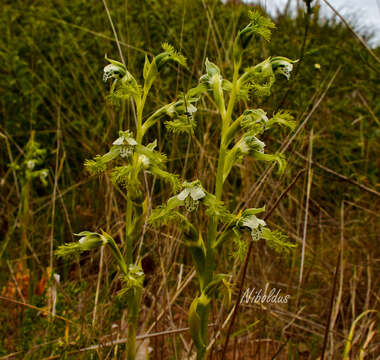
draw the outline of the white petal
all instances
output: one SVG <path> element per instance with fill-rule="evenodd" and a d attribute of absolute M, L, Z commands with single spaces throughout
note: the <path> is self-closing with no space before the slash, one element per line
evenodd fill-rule
<path fill-rule="evenodd" d="M 190 194 L 192 198 L 192 199 L 196 201 L 202 198 L 206 195 L 202 188 L 200 186 L 196 186 L 198 187 L 193 188 L 190 190 Z"/>
<path fill-rule="evenodd" d="M 35 162 L 34 160 L 31 160 L 27 161 L 27 166 L 29 170 L 33 170 L 35 166 Z"/>
<path fill-rule="evenodd" d="M 239 148 L 243 154 L 247 154 L 248 153 L 250 149 L 247 143 L 246 143 L 243 139 L 239 145 Z"/>
<path fill-rule="evenodd" d="M 188 196 L 190 192 L 191 191 L 187 188 L 184 189 L 184 190 L 177 195 L 177 198 L 182 201 L 186 199 Z"/>
<path fill-rule="evenodd" d="M 133 146 L 137 145 L 137 143 L 135 139 L 131 138 L 127 138 L 126 140 L 129 145 Z"/>
<path fill-rule="evenodd" d="M 192 115 L 194 113 L 198 110 L 197 109 L 193 104 L 189 104 L 187 107 L 187 112 Z"/>
<path fill-rule="evenodd" d="M 117 71 L 119 70 L 119 66 L 118 68 L 117 66 L 112 64 L 108 64 L 108 65 L 104 67 L 104 72 L 110 72 Z"/>
<path fill-rule="evenodd" d="M 113 144 L 114 145 L 123 145 L 124 141 L 124 137 L 120 137 L 114 141 Z"/>
<path fill-rule="evenodd" d="M 147 156 L 143 155 L 139 155 L 139 160 L 142 162 L 143 166 L 147 168 L 149 166 L 150 162 L 149 158 Z"/>
<path fill-rule="evenodd" d="M 264 220 L 260 219 L 258 219 L 258 221 L 259 225 L 264 226 L 266 226 L 266 222 Z"/>
<path fill-rule="evenodd" d="M 242 225 L 251 229 L 255 229 L 259 227 L 259 225 L 264 226 L 266 225 L 265 221 L 261 219 L 259 219 L 254 215 L 253 215 L 246 218 L 242 221 Z"/>

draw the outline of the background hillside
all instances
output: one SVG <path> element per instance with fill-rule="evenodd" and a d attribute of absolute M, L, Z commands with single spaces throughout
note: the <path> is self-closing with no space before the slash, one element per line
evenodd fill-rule
<path fill-rule="evenodd" d="M 89 253 L 67 260 L 56 259 L 51 250 L 74 239 L 73 234 L 85 229 L 109 231 L 119 241 L 125 211 L 122 191 L 112 184 L 108 175 L 98 178 L 89 176 L 83 166 L 85 160 L 106 152 L 120 129 L 133 128 L 133 111 L 129 104 L 116 109 L 106 100 L 110 85 L 101 81 L 106 55 L 113 59 L 121 59 L 102 1 L 3 0 L 0 25 L 0 243 L 0 358 L 39 359 L 93 359 L 122 358 L 123 344 L 82 352 L 78 350 L 124 337 L 125 305 L 116 295 L 120 288 L 109 253 L 105 253 L 97 322 L 92 320 L 99 269 L 100 252 Z M 252 108 L 261 107 L 271 115 L 278 109 L 290 110 L 297 120 L 297 131 L 289 134 L 281 128 L 265 136 L 266 147 L 273 153 L 292 138 L 286 153 L 288 165 L 284 175 L 278 176 L 268 164 L 249 160 L 234 169 L 224 191 L 235 199 L 230 210 L 264 206 L 270 208 L 293 181 L 297 179 L 268 220 L 270 226 L 286 233 L 298 247 L 288 255 L 276 253 L 260 242 L 254 244 L 243 288 L 278 288 L 292 297 L 288 304 L 241 306 L 233 328 L 233 334 L 228 352 L 228 359 L 316 359 L 321 356 L 327 322 L 333 330 L 328 337 L 326 358 L 343 359 L 348 345 L 349 358 L 377 359 L 380 353 L 379 314 L 365 311 L 380 309 L 380 179 L 380 81 L 379 47 L 368 52 L 343 24 L 321 18 L 317 7 L 309 14 L 302 6 L 295 16 L 278 14 L 271 42 L 258 41 L 244 61 L 244 67 L 256 64 L 270 56 L 282 55 L 298 61 L 289 81 L 280 78 L 273 87 L 271 95 L 259 101 L 250 100 L 246 105 Z M 198 84 L 206 57 L 217 64 L 228 78 L 232 73 L 232 44 L 237 32 L 248 22 L 248 5 L 201 0 L 165 0 L 125 1 L 113 0 L 108 3 L 129 71 L 135 75 L 142 69 L 146 54 L 158 54 L 163 42 L 170 43 L 188 58 L 188 70 L 176 66 L 165 70 L 154 86 L 147 105 L 149 112 L 178 98 L 179 94 Z M 139 334 L 169 332 L 148 339 L 152 359 L 182 359 L 191 342 L 188 333 L 169 331 L 187 327 L 187 309 L 197 288 L 190 257 L 174 226 L 160 231 L 148 227 L 142 247 L 146 280 Z M 201 102 L 196 115 L 197 129 L 194 139 L 168 133 L 163 124 L 149 132 L 148 139 L 158 139 L 160 150 L 168 155 L 168 168 L 187 179 L 200 179 L 206 188 L 212 188 L 210 173 L 215 172 L 216 134 L 215 115 L 207 102 Z M 47 185 L 34 181 L 26 187 L 25 175 L 18 167 L 28 154 L 27 144 L 32 135 L 46 153 L 40 167 L 48 170 Z M 218 258 L 218 270 L 233 269 L 232 281 L 238 285 L 243 264 L 232 257 L 232 243 Z M 51 279 L 53 272 L 61 276 L 56 288 L 56 314 L 72 320 L 50 319 L 39 310 L 47 307 L 54 287 Z M 165 202 L 172 193 L 159 183 L 151 200 L 155 206 Z M 224 333 L 216 344 L 213 359 L 220 359 Z M 299 283 L 302 243 L 306 244 L 303 268 L 303 281 Z M 212 315 L 215 333 L 222 322 L 216 310 Z M 232 295 L 236 301 L 238 286 Z M 22 244 L 27 244 L 24 258 Z"/>

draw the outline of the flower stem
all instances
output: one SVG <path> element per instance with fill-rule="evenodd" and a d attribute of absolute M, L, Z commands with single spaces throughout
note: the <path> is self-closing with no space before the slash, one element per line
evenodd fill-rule
<path fill-rule="evenodd" d="M 224 179 L 224 171 L 227 149 L 225 138 L 228 133 L 232 117 L 232 114 L 236 99 L 236 95 L 238 92 L 238 77 L 240 64 L 235 64 L 233 77 L 232 88 L 227 108 L 227 110 L 223 109 L 219 109 L 222 120 L 221 138 L 218 157 L 218 162 L 215 183 L 215 195 L 217 200 L 221 200 L 222 198 Z M 215 268 L 215 257 L 216 253 L 215 246 L 217 235 L 218 218 L 211 218 L 209 227 L 208 238 L 206 246 L 206 269 L 203 281 L 203 287 L 206 287 L 213 279 Z M 203 313 L 201 319 L 201 330 L 204 343 L 207 344 L 207 339 L 208 321 L 210 309 L 210 305 L 209 304 Z M 204 359 L 205 354 L 198 354 L 198 360 Z"/>

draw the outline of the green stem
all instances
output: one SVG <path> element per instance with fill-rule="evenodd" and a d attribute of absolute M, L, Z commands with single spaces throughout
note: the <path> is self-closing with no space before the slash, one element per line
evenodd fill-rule
<path fill-rule="evenodd" d="M 136 331 L 138 323 L 138 316 L 142 293 L 140 289 L 132 290 L 128 295 L 128 323 L 126 345 L 126 360 L 135 360 L 136 356 Z M 129 265 L 133 264 L 133 230 L 132 226 L 133 204 L 131 197 L 127 194 L 126 217 L 126 254 L 127 272 Z M 136 140 L 138 144 L 142 144 L 143 134 L 143 128 L 142 123 L 143 111 L 149 89 L 144 88 L 142 99 L 137 103 L 136 128 Z M 134 168 L 138 159 L 137 154 L 134 154 L 132 159 Z"/>
<path fill-rule="evenodd" d="M 25 264 L 26 255 L 26 251 L 28 238 L 27 234 L 29 219 L 29 208 L 30 186 L 30 181 L 26 180 L 21 192 L 21 203 L 22 219 L 21 224 L 22 224 L 21 247 L 21 253 L 22 263 Z"/>
<path fill-rule="evenodd" d="M 223 178 L 225 162 L 227 153 L 227 148 L 225 144 L 225 138 L 229 131 L 231 120 L 232 112 L 235 104 L 236 96 L 238 88 L 239 63 L 234 68 L 233 80 L 231 93 L 226 113 L 221 112 L 222 120 L 222 128 L 220 145 L 218 157 L 218 162 L 215 186 L 215 195 L 217 200 L 221 200 L 222 196 L 224 180 Z M 214 257 L 214 244 L 216 240 L 218 220 L 216 219 L 211 219 L 208 238 L 207 247 L 207 257 L 210 249 L 211 261 Z M 213 272 L 214 262 L 212 260 L 209 271 Z M 209 278 L 205 285 L 213 278 L 209 274 L 207 277 Z"/>
<path fill-rule="evenodd" d="M 235 64 L 233 78 L 232 88 L 227 108 L 227 110 L 223 109 L 219 109 L 222 120 L 221 138 L 218 159 L 217 171 L 215 183 L 215 195 L 217 200 L 221 200 L 222 198 L 224 179 L 224 170 L 226 157 L 227 153 L 226 136 L 229 132 L 232 114 L 236 99 L 236 96 L 238 92 L 238 77 L 240 64 Z M 206 246 L 206 269 L 203 281 L 203 287 L 207 286 L 213 279 L 215 267 L 215 259 L 216 255 L 215 246 L 217 235 L 218 218 L 211 218 L 209 227 L 208 238 Z M 207 345 L 208 321 L 211 305 L 209 305 L 202 311 L 201 322 L 201 333 L 203 338 L 203 342 Z M 206 352 L 198 353 L 198 360 L 203 360 Z"/>
<path fill-rule="evenodd" d="M 126 261 L 127 265 L 132 264 L 133 242 L 131 225 L 132 227 L 132 217 L 133 203 L 129 196 L 127 199 L 126 212 Z"/>
<path fill-rule="evenodd" d="M 133 203 L 130 197 L 131 196 L 127 196 L 126 217 L 126 262 L 128 265 L 133 263 L 133 240 L 132 235 L 133 231 L 132 226 L 132 221 Z M 142 120 L 143 110 L 146 100 L 148 92 L 144 88 L 143 96 L 141 100 L 136 103 L 137 110 L 136 121 L 136 139 L 137 143 L 141 144 L 143 136 L 142 127 Z M 137 157 L 135 153 L 132 159 L 134 167 L 137 161 Z"/>
<path fill-rule="evenodd" d="M 235 64 L 234 68 L 233 79 L 232 88 L 230 97 L 229 101 L 225 118 L 223 122 L 224 122 L 224 130 L 228 130 L 227 129 L 231 121 L 232 113 L 235 104 L 237 92 L 238 92 L 238 80 L 240 64 Z M 222 133 L 222 139 L 225 134 Z"/>
<path fill-rule="evenodd" d="M 128 323 L 126 345 L 126 360 L 135 360 L 136 356 L 136 331 L 138 323 L 138 316 L 140 305 L 142 293 L 142 289 L 136 289 L 128 293 L 127 297 L 128 307 Z"/>
<path fill-rule="evenodd" d="M 142 121 L 143 111 L 147 97 L 149 90 L 144 88 L 143 95 L 140 103 L 137 109 L 137 115 L 136 134 L 136 139 L 137 143 L 141 144 L 143 136 L 143 126 Z"/>

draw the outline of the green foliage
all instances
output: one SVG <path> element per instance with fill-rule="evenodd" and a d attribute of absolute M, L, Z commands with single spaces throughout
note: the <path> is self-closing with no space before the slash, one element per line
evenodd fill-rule
<path fill-rule="evenodd" d="M 57 249 L 56 254 L 59 257 L 64 257 L 69 256 L 74 254 L 78 254 L 84 251 L 90 251 L 98 248 L 103 245 L 107 244 L 107 239 L 102 235 L 98 233 L 84 231 L 74 235 L 81 237 L 78 242 L 74 243 L 69 243 L 61 246 Z"/>
<path fill-rule="evenodd" d="M 163 43 L 162 46 L 164 52 L 156 56 L 155 60 L 157 64 L 157 67 L 159 71 L 167 62 L 171 61 L 179 64 L 185 67 L 187 66 L 187 61 L 185 57 L 181 54 L 175 50 L 173 46 L 167 43 Z"/>
<path fill-rule="evenodd" d="M 272 127 L 275 124 L 279 124 L 280 126 L 284 126 L 289 128 L 292 130 L 294 130 L 296 126 L 296 122 L 294 121 L 294 117 L 291 115 L 289 111 L 285 110 L 280 110 L 269 120 L 267 121 L 266 126 L 268 128 Z"/>
<path fill-rule="evenodd" d="M 240 102 L 232 111 L 233 121 L 223 142 L 230 152 L 247 133 L 265 143 L 268 153 L 280 143 L 285 126 L 293 130 L 294 122 L 283 109 L 273 115 L 279 104 L 291 110 L 297 121 L 309 110 L 313 99 L 317 99 L 338 66 L 343 66 L 311 120 L 295 139 L 295 146 L 290 150 L 294 166 L 287 168 L 285 181 L 295 176 L 294 169 L 306 166 L 293 149 L 305 156 L 304 137 L 312 126 L 314 130 L 313 161 L 373 189 L 378 185 L 379 94 L 378 67 L 343 24 L 322 18 L 315 7 L 310 19 L 310 29 L 305 43 L 305 55 L 297 66 L 297 78 L 287 80 L 289 66 L 267 54 L 285 54 L 294 59 L 299 58 L 305 29 L 305 16 L 301 8 L 295 17 L 285 13 L 274 19 L 278 31 L 273 33 L 271 42 L 253 40 L 261 20 L 249 19 L 247 6 L 208 2 L 207 14 L 201 0 L 166 0 L 109 3 L 127 65 L 125 69 L 115 60 L 104 61 L 104 53 L 115 59 L 119 56 L 111 29 L 107 24 L 102 2 L 54 2 L 43 0 L 33 4 L 20 0 L 6 2 L 2 6 L 0 29 L 0 142 L 6 137 L 10 147 L 0 146 L 0 163 L 12 164 L 1 169 L 0 238 L 11 239 L 6 255 L 11 263 L 22 255 L 17 240 L 26 229 L 32 251 L 26 259 L 32 270 L 36 254 L 41 268 L 48 264 L 46 242 L 42 240 L 53 231 L 54 246 L 71 241 L 70 228 L 95 228 L 106 224 L 121 233 L 120 224 L 125 218 L 125 188 L 142 191 L 139 197 L 134 197 L 131 218 L 138 223 L 131 232 L 139 237 L 147 210 L 142 205 L 146 174 L 150 186 L 153 177 L 158 177 L 152 194 L 152 205 L 165 203 L 169 192 L 180 193 L 181 180 L 177 174 L 183 173 L 186 179 L 202 176 L 202 182 L 210 193 L 200 203 L 197 212 L 187 213 L 181 205 L 165 215 L 174 220 L 177 229 L 183 229 L 183 244 L 197 240 L 200 233 L 207 231 L 206 216 L 218 218 L 218 241 L 214 246 L 223 254 L 222 245 L 238 239 L 232 229 L 240 215 L 227 213 L 248 196 L 246 184 L 254 181 L 267 165 L 259 162 L 246 162 L 248 155 L 235 157 L 217 205 L 205 204 L 209 200 L 213 179 L 209 180 L 219 142 L 216 110 L 214 109 L 213 89 L 202 83 L 184 93 L 201 101 L 178 104 L 183 99 L 178 92 L 188 88 L 203 66 L 205 53 L 217 65 L 222 80 L 215 82 L 227 101 L 233 90 L 231 58 L 234 60 L 233 36 L 248 25 L 253 33 L 241 58 L 240 89 L 236 89 L 236 99 Z M 70 325 L 70 342 L 80 337 L 78 347 L 97 343 L 96 337 L 86 334 L 87 322 L 90 321 L 94 288 L 92 268 L 97 255 L 81 258 L 81 280 L 67 280 L 74 274 L 70 259 L 53 264 L 61 269 L 65 279 L 61 283 L 65 298 L 59 290 L 57 313 L 72 316 L 75 319 L 84 314 L 79 324 Z M 31 309 L 24 313 L 25 323 L 10 321 L 8 303 L 5 303 L 1 321 L 7 325 L 0 331 L 4 341 L 2 352 L 6 355 L 17 350 L 20 341 L 32 357 L 40 358 L 62 353 L 61 344 L 35 348 L 41 339 L 52 341 L 63 337 L 65 330 L 60 321 L 51 322 Z M 367 197 L 360 188 L 335 181 L 319 168 L 314 168 L 312 202 L 318 204 L 318 210 L 309 214 L 325 224 L 324 214 L 334 217 L 343 198 L 363 205 Z M 149 79 L 152 88 L 144 108 L 143 127 L 144 147 L 156 138 L 160 139 L 159 152 L 173 154 L 167 162 L 157 158 L 157 164 L 135 148 L 131 156 L 122 157 L 111 145 L 120 129 L 131 129 L 136 140 L 135 117 L 131 101 L 141 101 L 144 90 L 142 79 Z M 188 71 L 178 67 L 168 54 L 159 74 L 153 55 L 161 52 L 160 44 L 170 42 L 187 56 Z M 39 159 L 30 173 L 26 161 L 30 130 L 36 130 L 37 148 L 46 150 L 35 158 Z M 292 219 L 300 210 L 285 198 L 281 212 L 286 220 L 276 219 L 285 229 L 292 228 Z M 91 174 L 101 174 L 109 169 L 112 180 L 122 189 L 112 190 L 106 178 L 86 183 L 83 161 Z M 363 241 L 372 231 L 370 217 L 356 213 L 351 216 L 367 226 L 364 232 L 359 227 L 351 233 Z M 58 181 L 54 223 L 52 225 L 51 204 L 54 204 L 50 187 L 42 188 L 49 172 Z M 158 247 L 149 225 L 141 251 Z M 276 187 L 263 186 L 260 196 L 252 199 L 252 207 L 256 200 L 277 196 Z M 30 196 L 17 197 L 17 184 L 21 185 L 29 177 L 33 189 L 29 189 Z M 315 250 L 328 263 L 325 253 L 332 254 L 334 240 Z M 249 227 L 239 229 L 241 254 L 243 256 L 250 240 L 244 239 L 242 230 L 250 234 Z M 215 268 L 224 270 L 232 260 L 230 256 L 217 257 Z M 88 333 L 107 332 L 109 321 L 100 322 Z M 108 84 L 102 83 L 102 69 L 110 64 L 118 67 L 107 73 Z M 25 300 L 31 305 L 46 306 L 44 298 L 37 300 L 32 297 Z M 38 280 L 39 271 L 31 270 L 31 289 Z M 3 262 L 0 281 L 5 282 L 9 269 Z M 29 224 L 18 215 L 24 207 L 31 220 Z M 105 316 L 114 303 L 101 303 Z M 140 174 L 132 177 L 132 158 Z M 189 104 L 196 106 L 198 111 L 187 115 Z M 261 35 L 272 28 L 261 22 Z M 190 140 L 189 155 L 184 161 L 187 140 Z M 266 114 L 256 123 L 256 111 Z M 102 97 L 118 107 L 105 106 Z M 312 271 L 309 287 L 318 276 Z M 125 239 L 120 242 L 124 257 Z M 118 322 L 122 309 L 113 317 Z M 82 287 L 83 278 L 88 281 L 88 287 Z M 291 199 L 299 193 L 292 189 Z M 24 328 L 21 335 L 15 327 Z M 293 334 L 298 339 L 307 335 Z M 314 239 L 313 226 L 309 238 Z M 191 135 L 185 142 L 182 135 Z M 186 270 L 188 258 L 183 258 Z"/>
<path fill-rule="evenodd" d="M 258 11 L 249 11 L 248 16 L 250 21 L 249 24 L 240 31 L 237 36 L 234 43 L 233 54 L 235 64 L 240 64 L 242 59 L 243 54 L 246 50 L 251 40 L 256 36 L 260 36 L 269 42 L 271 35 L 271 29 L 275 28 L 275 24 L 266 16 L 261 15 Z"/>
<path fill-rule="evenodd" d="M 235 223 L 233 230 L 236 236 L 234 255 L 241 261 L 247 250 L 247 244 L 242 241 L 240 235 L 241 229 L 248 228 L 253 242 L 260 240 L 264 231 L 269 245 L 274 248 L 289 248 L 281 235 L 267 230 L 265 221 L 255 216 L 265 209 L 247 209 L 239 216 L 232 215 L 222 202 L 223 186 L 229 175 L 233 166 L 242 160 L 244 155 L 249 155 L 258 160 L 277 162 L 280 173 L 284 171 L 286 162 L 282 154 L 264 154 L 265 143 L 256 137 L 261 134 L 273 124 L 278 123 L 294 129 L 295 124 L 288 112 L 279 112 L 269 121 L 263 109 L 246 110 L 234 121 L 232 117 L 233 110 L 237 102 L 242 99 L 247 99 L 253 94 L 250 90 L 256 86 L 266 86 L 268 91 L 276 79 L 275 74 L 280 73 L 288 78 L 293 66 L 291 60 L 282 57 L 270 58 L 257 66 L 250 68 L 239 77 L 241 62 L 250 39 L 255 35 L 261 35 L 268 41 L 270 34 L 270 28 L 274 26 L 272 22 L 255 12 L 250 12 L 250 24 L 239 33 L 234 44 L 234 69 L 232 82 L 223 78 L 220 68 L 206 58 L 205 65 L 206 73 L 199 78 L 200 95 L 205 95 L 205 89 L 212 98 L 219 116 L 221 129 L 217 171 L 215 179 L 215 193 L 207 193 L 199 181 L 184 182 L 182 191 L 167 201 L 166 205 L 158 207 L 151 212 L 150 224 L 161 225 L 178 219 L 178 207 L 184 206 L 188 214 L 198 209 L 200 202 L 207 207 L 205 212 L 210 219 L 207 241 L 205 245 L 201 232 L 188 243 L 199 279 L 201 295 L 193 300 L 189 310 L 189 325 L 192 338 L 197 349 L 197 359 L 201 360 L 205 358 L 209 310 L 211 300 L 216 297 L 216 290 L 224 279 L 225 275 L 214 275 L 216 253 L 228 236 L 217 238 L 218 222 L 229 228 Z M 228 148 L 241 128 L 242 134 L 240 138 L 231 148 Z"/>
<path fill-rule="evenodd" d="M 274 232 L 267 228 L 263 228 L 262 233 L 261 235 L 263 239 L 265 239 L 268 246 L 274 250 L 279 253 L 283 252 L 288 253 L 297 246 L 296 244 L 288 242 L 287 240 L 288 236 L 276 230 Z"/>

